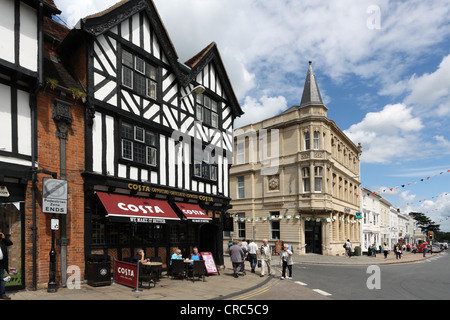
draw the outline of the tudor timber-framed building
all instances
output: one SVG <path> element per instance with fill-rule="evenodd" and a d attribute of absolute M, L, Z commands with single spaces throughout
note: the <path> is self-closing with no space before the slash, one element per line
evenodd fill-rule
<path fill-rule="evenodd" d="M 73 66 L 73 70 L 87 91 L 85 136 L 84 207 L 85 255 L 105 254 L 120 260 L 134 255 L 137 248 L 143 248 L 148 257 L 159 256 L 166 263 L 175 247 L 181 248 L 185 257 L 195 245 L 201 251 L 211 251 L 217 264 L 223 265 L 223 218 L 229 208 L 229 170 L 233 149 L 233 123 L 235 118 L 243 114 L 229 81 L 216 44 L 212 43 L 183 65 L 180 61 L 152 0 L 125 0 L 104 11 L 82 19 L 63 41 L 59 51 L 62 60 Z"/>
<path fill-rule="evenodd" d="M 261 243 L 265 238 L 274 244 L 282 241 L 291 245 L 295 254 L 315 253 L 327 255 L 337 255 L 344 254 L 343 244 L 347 238 L 355 245 L 360 245 L 360 224 L 355 215 L 360 211 L 359 189 L 360 185 L 360 163 L 361 147 L 354 144 L 327 116 L 327 109 L 322 100 L 312 67 L 310 63 L 300 107 L 294 106 L 274 117 L 235 130 L 235 158 L 230 173 L 230 184 L 233 209 L 229 211 L 234 216 L 234 239 L 253 239 Z"/>

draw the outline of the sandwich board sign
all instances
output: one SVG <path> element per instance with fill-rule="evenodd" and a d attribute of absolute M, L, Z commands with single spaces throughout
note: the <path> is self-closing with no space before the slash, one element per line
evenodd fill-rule
<path fill-rule="evenodd" d="M 67 181 L 54 179 L 45 178 L 43 181 L 43 197 L 42 212 L 45 213 L 63 214 L 67 214 L 67 203 L 68 185 Z"/>

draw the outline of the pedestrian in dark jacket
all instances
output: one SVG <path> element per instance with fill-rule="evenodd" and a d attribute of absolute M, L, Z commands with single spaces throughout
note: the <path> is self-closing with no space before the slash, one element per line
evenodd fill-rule
<path fill-rule="evenodd" d="M 13 244 L 0 229 L 0 298 L 9 300 L 11 298 L 7 296 L 6 297 L 5 284 L 5 283 L 3 279 L 4 271 L 5 269 L 8 274 L 9 274 L 8 257 L 8 252 L 7 247 L 13 245 Z"/>

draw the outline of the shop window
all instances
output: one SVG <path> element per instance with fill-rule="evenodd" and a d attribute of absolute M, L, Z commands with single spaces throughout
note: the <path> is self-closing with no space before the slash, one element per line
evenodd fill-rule
<path fill-rule="evenodd" d="M 21 205 L 18 201 L 17 203 L 0 203 L 0 231 L 8 237 L 13 243 L 13 245 L 7 247 L 9 258 L 10 281 L 5 283 L 6 287 L 21 287 L 24 285 L 22 271 L 22 222 Z"/>
<path fill-rule="evenodd" d="M 157 99 L 157 88 L 158 84 L 157 79 L 157 68 L 150 64 L 140 57 L 133 54 L 128 51 L 124 50 L 122 52 L 122 85 L 134 91 L 140 95 L 153 99 Z"/>
<path fill-rule="evenodd" d="M 93 221 L 92 226 L 92 244 L 104 244 L 106 239 L 105 238 L 105 225 L 101 223 L 98 221 Z"/>
<path fill-rule="evenodd" d="M 155 166 L 157 165 L 156 134 L 137 126 L 122 122 L 121 127 L 121 157 L 123 160 L 127 160 L 139 163 L 144 165 Z"/>
<path fill-rule="evenodd" d="M 214 128 L 219 128 L 219 117 L 218 113 L 219 107 L 219 103 L 213 99 L 203 94 L 196 94 L 196 117 L 198 121 L 202 121 L 205 124 Z"/>

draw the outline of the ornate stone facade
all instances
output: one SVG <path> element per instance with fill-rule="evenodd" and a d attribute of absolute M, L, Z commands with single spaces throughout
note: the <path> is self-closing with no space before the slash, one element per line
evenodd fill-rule
<path fill-rule="evenodd" d="M 343 243 L 349 238 L 356 247 L 360 241 L 360 223 L 355 214 L 360 211 L 359 189 L 360 185 L 360 164 L 361 146 L 353 143 L 337 126 L 333 121 L 327 118 L 327 107 L 323 104 L 311 65 L 307 77 L 301 105 L 292 107 L 279 115 L 235 130 L 235 149 L 239 143 L 244 145 L 245 159 L 244 164 L 233 165 L 230 172 L 230 187 L 233 209 L 229 210 L 234 220 L 234 233 L 229 235 L 235 238 L 255 239 L 259 243 L 266 238 L 274 244 L 282 241 L 291 245 L 295 254 L 316 253 L 328 255 L 344 255 Z"/>

